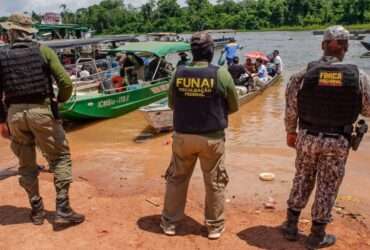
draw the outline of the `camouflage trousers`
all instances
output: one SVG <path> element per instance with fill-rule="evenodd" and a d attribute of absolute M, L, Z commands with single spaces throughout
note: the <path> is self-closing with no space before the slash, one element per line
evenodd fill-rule
<path fill-rule="evenodd" d="M 296 147 L 297 153 L 295 165 L 296 167 L 296 173 L 293 181 L 293 185 L 288 202 L 288 207 L 293 210 L 298 211 L 302 210 L 306 206 L 310 196 L 316 184 L 316 192 L 312 209 L 312 220 L 322 223 L 329 223 L 331 220 L 331 211 L 335 203 L 339 188 L 342 182 L 345 172 L 345 166 L 349 152 L 349 142 L 345 137 L 341 136 L 337 138 L 310 135 L 305 131 L 301 130 L 298 135 Z"/>
<path fill-rule="evenodd" d="M 16 104 L 9 107 L 7 119 L 12 138 L 11 146 L 12 150 L 19 160 L 19 173 L 20 177 L 19 181 L 21 186 L 26 190 L 29 197 L 38 196 L 38 180 L 39 170 L 36 161 L 36 144 L 41 150 L 44 156 L 48 160 L 50 170 L 54 173 L 54 182 L 58 196 L 64 195 L 67 191 L 68 186 L 72 181 L 72 166 L 69 147 L 64 130 L 61 124 L 53 118 L 49 105 L 29 104 Z"/>
<path fill-rule="evenodd" d="M 169 225 L 174 224 L 181 220 L 184 215 L 184 211 L 186 203 L 188 186 L 195 166 L 198 158 L 199 158 L 204 180 L 206 193 L 205 202 L 205 223 L 209 230 L 222 228 L 224 225 L 224 215 L 225 189 L 229 180 L 224 164 L 225 152 L 225 138 L 216 139 L 212 139 L 204 136 L 188 134 L 175 133 L 173 137 L 173 146 L 172 144 L 173 153 L 171 162 L 166 174 L 166 178 L 167 182 L 164 207 L 162 214 L 162 222 Z"/>

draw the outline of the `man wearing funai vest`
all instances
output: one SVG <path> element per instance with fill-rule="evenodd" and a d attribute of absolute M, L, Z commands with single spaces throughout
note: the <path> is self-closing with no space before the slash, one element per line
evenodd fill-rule
<path fill-rule="evenodd" d="M 208 238 L 213 239 L 219 238 L 224 230 L 224 216 L 225 188 L 228 182 L 228 176 L 224 165 L 225 151 L 225 130 L 228 126 L 228 114 L 235 112 L 239 109 L 238 98 L 232 78 L 226 68 L 220 68 L 211 64 L 214 52 L 214 45 L 211 36 L 205 32 L 198 32 L 191 37 L 191 48 L 193 56 L 193 63 L 188 66 L 179 66 L 170 84 L 169 97 L 169 106 L 174 110 L 174 130 L 172 150 L 172 159 L 166 174 L 167 183 L 164 206 L 160 225 L 166 235 L 176 235 L 176 224 L 183 218 L 189 182 L 198 158 L 199 158 L 204 178 L 206 192 L 205 211 L 205 222 L 208 229 Z"/>
<path fill-rule="evenodd" d="M 334 245 L 336 240 L 335 236 L 326 234 L 326 226 L 332 219 L 331 214 L 345 171 L 345 166 L 351 145 L 353 149 L 354 127 L 359 115 L 370 116 L 370 88 L 368 76 L 355 65 L 347 64 L 342 62 L 348 49 L 349 32 L 341 26 L 334 26 L 326 29 L 322 45 L 324 56 L 318 61 L 309 63 L 307 69 L 293 76 L 288 84 L 286 92 L 286 107 L 285 122 L 287 134 L 287 145 L 297 150 L 296 163 L 296 172 L 288 203 L 287 219 L 282 228 L 284 236 L 289 240 L 298 240 L 298 222 L 301 211 L 305 207 L 316 184 L 316 192 L 312 210 L 312 223 L 311 232 L 306 242 L 307 249 L 316 249 Z"/>
<path fill-rule="evenodd" d="M 11 139 L 11 148 L 19 160 L 19 183 L 26 190 L 32 210 L 30 218 L 35 225 L 43 224 L 45 217 L 44 205 L 40 195 L 38 178 L 39 170 L 36 161 L 36 155 L 35 144 L 37 144 L 48 161 L 51 170 L 54 174 L 54 182 L 56 190 L 56 212 L 54 224 L 56 230 L 85 221 L 84 216 L 73 211 L 69 203 L 69 187 L 72 179 L 70 151 L 64 130 L 57 117 L 57 101 L 64 102 L 68 100 L 72 92 L 72 83 L 54 51 L 45 46 L 41 46 L 32 40 L 32 33 L 38 32 L 32 26 L 32 18 L 23 14 L 12 14 L 6 22 L 0 24 L 7 32 L 10 42 L 10 48 L 0 50 L 0 130 L 2 137 Z M 56 80 L 59 89 L 58 96 L 54 97 L 52 78 Z"/>

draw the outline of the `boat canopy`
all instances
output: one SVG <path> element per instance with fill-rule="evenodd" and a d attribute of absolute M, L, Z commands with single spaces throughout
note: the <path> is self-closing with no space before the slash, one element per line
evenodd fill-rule
<path fill-rule="evenodd" d="M 107 37 L 98 37 L 86 39 L 78 39 L 60 40 L 44 41 L 40 42 L 40 43 L 49 47 L 53 49 L 74 48 L 77 48 L 89 45 L 112 42 L 123 42 L 134 41 L 136 38 L 133 36 L 109 36 L 111 37 L 105 36 Z"/>
<path fill-rule="evenodd" d="M 172 54 L 181 52 L 185 52 L 190 50 L 190 44 L 183 42 L 137 42 L 133 43 L 127 43 L 123 46 L 121 46 L 117 48 L 109 50 L 109 52 L 117 53 L 122 52 L 147 52 L 155 55 L 160 57 L 165 56 L 169 54 Z"/>

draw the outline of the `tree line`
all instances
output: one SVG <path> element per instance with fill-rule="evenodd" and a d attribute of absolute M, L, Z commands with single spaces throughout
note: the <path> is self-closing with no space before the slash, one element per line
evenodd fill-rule
<path fill-rule="evenodd" d="M 77 23 L 94 29 L 98 34 L 105 33 L 117 34 L 122 33 L 142 33 L 164 31 L 181 33 L 182 32 L 209 29 L 224 29 L 228 28 L 240 30 L 255 30 L 281 27 L 286 26 L 298 26 L 302 27 L 316 25 L 339 24 L 357 24 L 370 23 L 370 0 L 243 0 L 239 1 L 229 0 L 218 0 L 216 4 L 212 4 L 207 0 L 187 0 L 187 6 L 180 6 L 176 0 L 150 0 L 139 8 L 124 4 L 124 0 L 104 0 L 97 4 L 71 12 L 65 4 L 61 5 L 61 14 L 65 23 Z M 33 12 L 34 19 L 41 20 L 40 16 Z"/>

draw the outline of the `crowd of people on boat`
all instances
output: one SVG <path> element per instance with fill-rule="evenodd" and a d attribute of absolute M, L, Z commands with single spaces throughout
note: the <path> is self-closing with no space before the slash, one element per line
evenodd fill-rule
<path fill-rule="evenodd" d="M 240 64 L 240 59 L 238 56 L 234 55 L 230 63 L 228 59 L 228 68 L 229 72 L 233 79 L 236 86 L 245 87 L 247 92 L 260 88 L 266 85 L 271 78 L 282 73 L 283 69 L 283 63 L 278 50 L 275 50 L 270 57 L 258 57 L 254 59 L 247 56 L 244 65 Z"/>
<path fill-rule="evenodd" d="M 95 74 L 108 71 L 111 69 L 118 69 L 114 72 L 103 74 L 104 81 L 100 79 L 100 90 L 114 90 L 118 92 L 140 88 L 142 82 L 152 82 L 159 79 L 170 77 L 175 68 L 166 58 L 153 55 L 151 56 L 144 56 L 129 52 L 119 53 L 115 55 L 109 55 L 96 47 L 85 47 L 81 49 L 67 48 L 63 49 L 58 55 L 63 64 L 74 80 L 90 80 L 94 78 Z M 230 38 L 229 43 L 224 46 L 221 56 L 225 56 L 229 72 L 238 88 L 244 88 L 246 93 L 261 88 L 267 84 L 269 80 L 277 74 L 281 74 L 283 69 L 283 64 L 278 50 L 274 51 L 271 56 L 253 57 L 246 56 L 246 60 L 243 64 L 238 56 L 238 51 L 244 48 L 236 42 L 235 38 Z M 178 54 L 179 60 L 175 65 L 176 67 L 190 65 L 192 60 L 186 52 L 182 52 Z M 80 63 L 78 58 L 91 58 L 95 60 L 88 63 Z"/>

